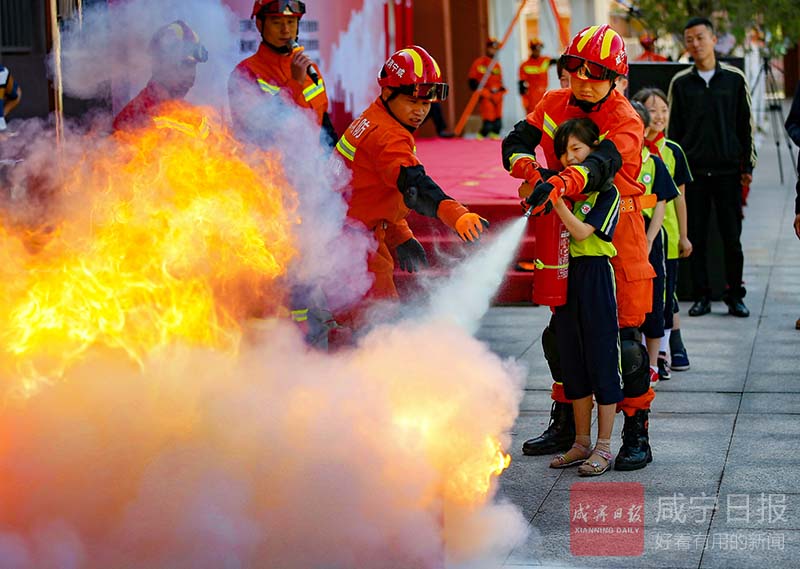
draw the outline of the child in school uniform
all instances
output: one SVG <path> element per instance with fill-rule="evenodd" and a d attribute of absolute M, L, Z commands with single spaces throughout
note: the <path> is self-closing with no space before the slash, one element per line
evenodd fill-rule
<path fill-rule="evenodd" d="M 687 213 L 684 193 L 687 184 L 693 180 L 685 154 L 679 144 L 665 137 L 665 131 L 669 115 L 668 99 L 666 94 L 658 88 L 648 88 L 637 91 L 632 100 L 642 102 L 651 116 L 651 123 L 645 133 L 645 144 L 652 154 L 656 154 L 664 161 L 680 193 L 676 199 L 667 203 L 663 226 L 667 235 L 665 293 L 665 335 L 661 343 L 658 360 L 659 375 L 661 379 L 670 379 L 670 370 L 681 371 L 688 370 L 690 365 L 688 354 L 681 336 L 679 310 L 676 293 L 678 274 L 678 259 L 688 257 L 692 251 L 692 245 L 688 237 Z"/>
<path fill-rule="evenodd" d="M 573 405 L 576 437 L 572 448 L 554 458 L 550 464 L 553 469 L 579 465 L 578 472 L 582 477 L 602 475 L 609 467 L 613 458 L 610 446 L 616 406 L 623 398 L 619 357 L 617 309 L 613 270 L 609 259 L 617 253 L 611 240 L 619 217 L 620 194 L 610 181 L 602 190 L 580 195 L 574 203 L 565 198 L 556 200 L 552 207 L 570 232 L 570 253 L 567 304 L 555 308 L 552 321 L 561 358 L 564 390 Z M 599 142 L 599 128 L 588 118 L 569 119 L 558 127 L 554 137 L 554 151 L 564 166 L 581 164 Z M 592 450 L 590 436 L 593 395 L 598 404 L 598 437 Z"/>
<path fill-rule="evenodd" d="M 643 145 L 642 152 L 642 168 L 638 179 L 645 188 L 645 195 L 652 194 L 657 197 L 656 206 L 642 209 L 644 218 L 649 251 L 649 260 L 657 276 L 653 280 L 653 298 L 652 311 L 646 315 L 645 320 L 640 329 L 644 337 L 649 357 L 651 383 L 670 377 L 661 375 L 658 356 L 661 343 L 665 333 L 665 278 L 666 272 L 665 259 L 668 237 L 663 227 L 667 205 L 680 195 L 678 190 L 666 166 L 659 156 Z M 632 105 L 642 119 L 646 131 L 651 122 L 649 113 L 642 103 L 632 100 Z"/>

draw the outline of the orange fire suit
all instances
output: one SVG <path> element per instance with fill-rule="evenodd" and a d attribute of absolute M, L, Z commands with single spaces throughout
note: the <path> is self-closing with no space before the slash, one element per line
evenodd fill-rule
<path fill-rule="evenodd" d="M 527 83 L 527 91 L 522 96 L 522 104 L 528 114 L 534 111 L 535 106 L 539 102 L 546 91 L 548 86 L 548 72 L 551 62 L 550 58 L 541 56 L 536 58 L 531 57 L 520 65 L 519 72 L 519 81 Z"/>
<path fill-rule="evenodd" d="M 560 89 L 547 92 L 534 111 L 523 121 L 540 132 L 540 142 L 549 168 L 558 170 L 562 168 L 553 148 L 553 135 L 559 124 L 570 118 L 588 117 L 598 125 L 602 138 L 612 141 L 622 157 L 623 164 L 613 180 L 621 195 L 620 218 L 612 241 L 618 253 L 611 260 L 615 275 L 619 328 L 640 327 L 652 306 L 652 278 L 656 275 L 649 262 L 641 199 L 645 190 L 637 180 L 641 169 L 641 153 L 644 129 L 640 118 L 623 95 L 614 90 L 599 108 L 587 113 L 575 105 L 571 89 Z M 504 145 L 504 160 L 511 170 L 516 160 L 532 160 L 534 149 L 513 143 L 516 139 L 509 134 Z M 566 184 L 565 195 L 579 195 L 585 186 L 585 179 L 578 169 L 571 167 L 560 173 Z M 632 406 L 647 410 L 654 394 L 651 388 L 646 394 L 633 400 L 626 398 L 619 406 L 627 410 Z M 567 403 L 561 384 L 555 384 L 552 396 L 556 401 Z"/>
<path fill-rule="evenodd" d="M 352 172 L 351 191 L 348 202 L 348 217 L 359 221 L 374 233 L 378 249 L 368 258 L 368 269 L 376 278 L 368 294 L 369 298 L 397 298 L 397 293 L 393 278 L 394 262 L 391 251 L 414 236 L 405 219 L 411 210 L 405 205 L 403 195 L 398 188 L 398 179 L 402 168 L 420 165 L 415 153 L 415 143 L 412 133 L 388 113 L 379 97 L 358 118 L 354 120 L 336 145 L 336 149 Z M 455 205 L 449 218 L 438 215 L 446 224 L 452 227 L 456 217 L 469 212 L 464 206 Z"/>
<path fill-rule="evenodd" d="M 114 119 L 113 124 L 114 131 L 127 130 L 132 130 L 137 128 L 150 126 L 152 119 L 156 114 L 159 107 L 164 103 L 172 100 L 168 91 L 162 85 L 152 80 L 131 100 L 127 103 Z"/>
<path fill-rule="evenodd" d="M 258 127 L 258 117 L 253 115 L 260 97 L 272 97 L 279 96 L 286 101 L 290 101 L 299 107 L 310 110 L 320 127 L 327 127 L 328 122 L 327 113 L 329 104 L 324 82 L 317 66 L 312 64 L 319 78 L 317 85 L 307 74 L 300 83 L 291 76 L 291 53 L 279 53 L 262 42 L 256 53 L 240 62 L 231 74 L 228 83 L 229 100 L 234 127 L 237 132 L 249 133 Z"/>
<path fill-rule="evenodd" d="M 668 58 L 655 52 L 646 50 L 636 58 L 635 61 L 652 62 L 663 62 L 668 61 Z"/>
<path fill-rule="evenodd" d="M 494 121 L 502 118 L 503 110 L 503 97 L 506 90 L 503 85 L 501 65 L 498 62 L 492 69 L 491 73 L 486 83 L 480 93 L 479 110 L 482 120 L 487 121 Z M 468 73 L 468 79 L 479 82 L 482 78 L 491 63 L 492 59 L 485 55 L 476 59 L 473 63 Z"/>

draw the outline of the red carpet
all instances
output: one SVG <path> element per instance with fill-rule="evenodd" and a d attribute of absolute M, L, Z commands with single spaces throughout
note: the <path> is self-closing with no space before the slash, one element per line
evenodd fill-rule
<path fill-rule="evenodd" d="M 486 219 L 492 224 L 490 231 L 501 227 L 508 221 L 522 215 L 517 192 L 519 181 L 511 178 L 501 164 L 501 142 L 492 140 L 469 140 L 457 139 L 421 139 L 417 141 L 417 154 L 429 175 L 443 188 L 446 193 Z M 439 222 L 411 213 L 408 220 L 417 238 L 426 249 L 431 265 L 431 272 L 442 272 L 443 259 L 468 254 L 469 247 L 462 244 L 459 238 Z M 495 300 L 499 303 L 531 303 L 532 273 L 515 270 L 512 264 Z M 531 222 L 518 252 L 518 260 L 531 260 L 534 256 L 533 222 Z M 407 295 L 415 291 L 415 277 L 396 270 L 395 276 L 400 295 Z"/>

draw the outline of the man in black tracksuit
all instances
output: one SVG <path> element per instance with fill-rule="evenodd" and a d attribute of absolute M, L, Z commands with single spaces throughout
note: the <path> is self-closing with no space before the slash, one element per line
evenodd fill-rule
<path fill-rule="evenodd" d="M 795 92 L 790 112 L 785 124 L 786 130 L 793 142 L 800 148 L 800 82 L 798 82 Z M 793 223 L 794 231 L 800 240 L 800 151 L 798 154 L 798 179 L 796 185 L 797 196 L 795 202 L 795 217 Z M 800 317 L 796 322 L 796 329 L 800 330 Z"/>
<path fill-rule="evenodd" d="M 688 221 L 688 236 L 694 247 L 690 262 L 694 304 L 689 311 L 689 316 L 699 316 L 711 312 L 710 293 L 706 255 L 709 214 L 713 203 L 723 244 L 727 287 L 723 298 L 730 314 L 740 317 L 749 317 L 749 311 L 743 301 L 746 292 L 742 282 L 743 256 L 741 244 L 742 214 L 742 186 L 751 184 L 756 155 L 753 139 L 750 94 L 744 73 L 732 66 L 717 61 L 714 51 L 716 40 L 711 22 L 704 18 L 692 18 L 683 29 L 687 50 L 695 62 L 692 67 L 675 75 L 669 87 L 670 113 L 668 136 L 684 149 L 695 180 L 687 185 L 686 198 Z"/>

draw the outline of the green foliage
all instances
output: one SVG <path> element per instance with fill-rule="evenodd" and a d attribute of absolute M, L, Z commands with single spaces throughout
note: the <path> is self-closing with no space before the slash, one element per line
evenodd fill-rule
<path fill-rule="evenodd" d="M 682 39 L 683 27 L 689 18 L 695 16 L 709 17 L 715 23 L 715 28 L 719 34 L 731 32 L 740 44 L 751 29 L 756 28 L 767 37 L 768 45 L 773 52 L 778 53 L 788 44 L 796 43 L 800 38 L 800 11 L 797 0 L 635 0 L 634 4 L 641 12 L 640 21 L 648 29 L 660 35 L 673 34 Z"/>

